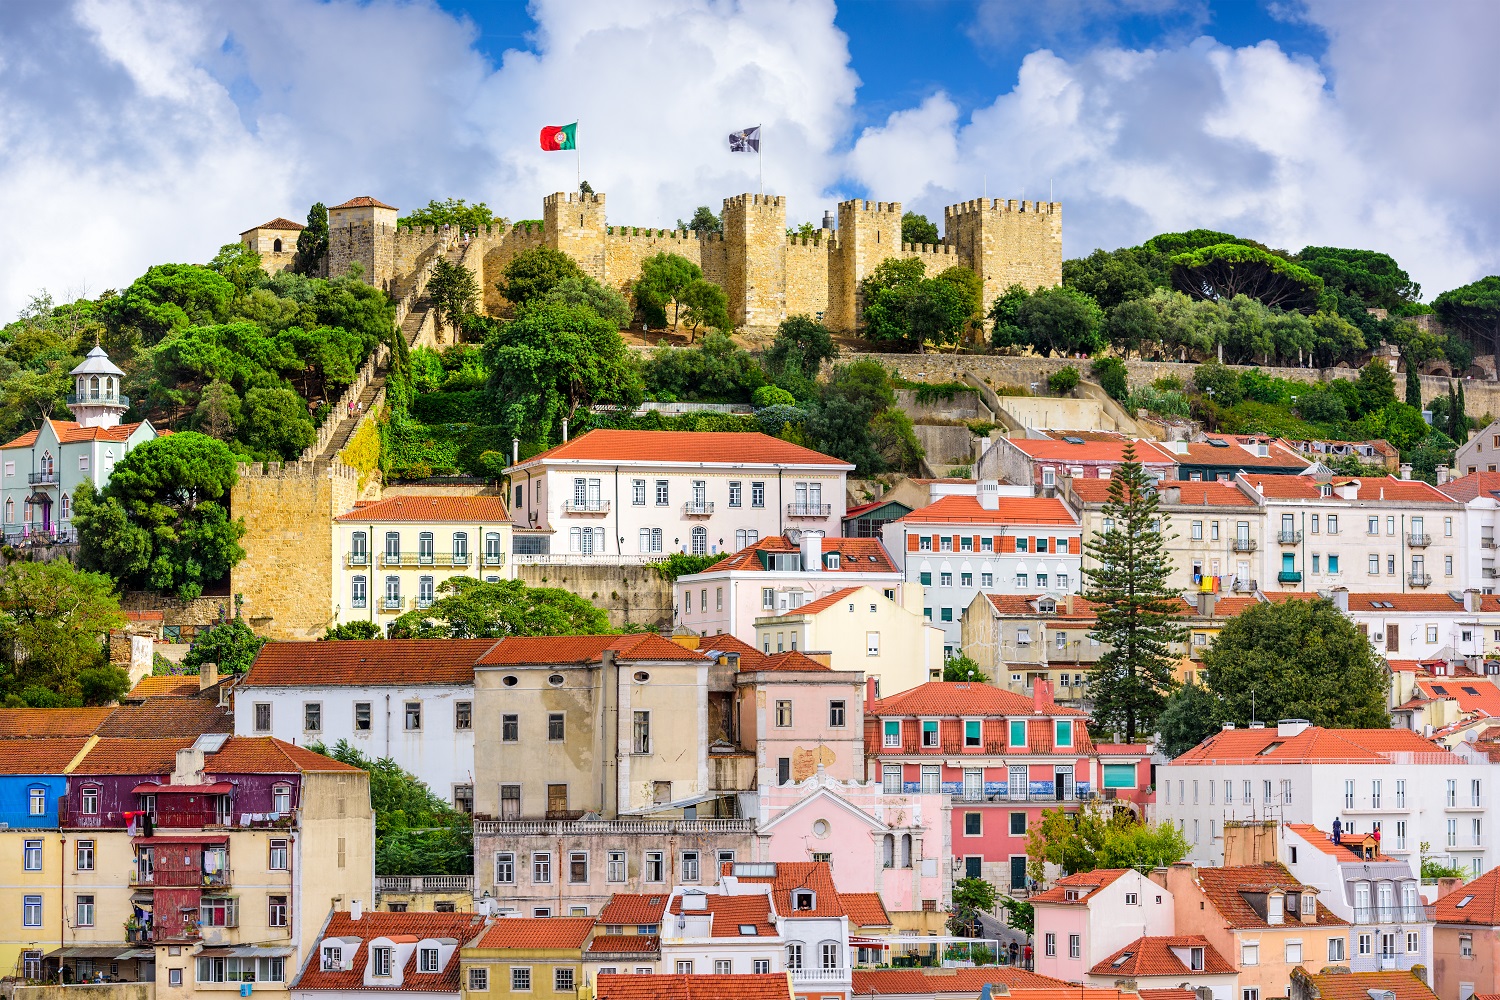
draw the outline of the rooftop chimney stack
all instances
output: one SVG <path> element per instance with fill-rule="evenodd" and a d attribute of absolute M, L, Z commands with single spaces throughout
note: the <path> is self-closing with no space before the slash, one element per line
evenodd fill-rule
<path fill-rule="evenodd" d="M 1399 467 L 1399 471 L 1400 479 L 1405 480 L 1410 480 L 1412 472 L 1412 465 L 1408 463 L 1402 463 Z"/>
<path fill-rule="evenodd" d="M 803 530 L 800 541 L 803 567 L 803 572 L 815 572 L 822 570 L 822 532 L 814 530 Z"/>
<path fill-rule="evenodd" d="M 1445 465 L 1438 465 L 1435 470 L 1436 484 L 1440 486 L 1448 483 L 1450 472 L 1449 468 Z"/>
<path fill-rule="evenodd" d="M 200 665 L 199 672 L 199 690 L 202 691 L 214 687 L 218 682 L 218 664 L 210 662 Z"/>
<path fill-rule="evenodd" d="M 999 507 L 999 485 L 997 480 L 986 479 L 978 481 L 977 488 L 977 496 L 979 505 L 983 510 L 997 511 Z"/>
<path fill-rule="evenodd" d="M 360 921 L 362 917 L 362 901 L 359 899 L 352 899 L 350 907 L 350 917 L 352 921 Z"/>

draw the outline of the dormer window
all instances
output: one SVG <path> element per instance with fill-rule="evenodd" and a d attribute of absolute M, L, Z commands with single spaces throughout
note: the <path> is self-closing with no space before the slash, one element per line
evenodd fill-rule
<path fill-rule="evenodd" d="M 1202 947 L 1194 947 L 1190 949 L 1190 970 L 1196 972 L 1204 971 L 1205 955 L 1205 949 Z"/>
<path fill-rule="evenodd" d="M 1037 605 L 1039 613 L 1046 614 L 1054 614 L 1056 611 L 1056 603 L 1055 599 L 1049 598 L 1043 598 L 1039 600 Z"/>
<path fill-rule="evenodd" d="M 1083 890 L 1073 888 L 1065 889 L 1065 901 L 1073 902 L 1081 900 L 1085 894 Z"/>
<path fill-rule="evenodd" d="M 1331 497 L 1333 492 L 1332 485 L 1324 483 L 1320 487 L 1320 493 L 1321 497 L 1327 498 Z"/>
<path fill-rule="evenodd" d="M 342 966 L 342 946 L 325 946 L 322 951 L 322 971 L 339 971 Z"/>
<path fill-rule="evenodd" d="M 828 553 L 826 557 L 826 568 L 829 570 L 840 570 L 840 554 L 835 552 L 833 553 Z"/>
<path fill-rule="evenodd" d="M 1271 893 L 1267 898 L 1267 923 L 1271 925 L 1279 925 L 1284 923 L 1284 896 L 1280 893 Z"/>
<path fill-rule="evenodd" d="M 387 946 L 372 948 L 372 975 L 376 977 L 389 978 L 392 974 L 392 947 Z"/>
<path fill-rule="evenodd" d="M 794 911 L 813 911 L 815 908 L 815 893 L 810 890 L 795 890 L 792 894 L 792 907 Z"/>
<path fill-rule="evenodd" d="M 438 948 L 424 947 L 419 950 L 419 971 L 425 973 L 438 973 L 441 968 Z"/>

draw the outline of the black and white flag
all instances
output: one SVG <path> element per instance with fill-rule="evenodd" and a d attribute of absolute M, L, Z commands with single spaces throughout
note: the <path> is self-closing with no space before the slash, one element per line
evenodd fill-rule
<path fill-rule="evenodd" d="M 731 152 L 759 152 L 760 142 L 760 126 L 754 126 L 729 134 L 729 146 Z"/>

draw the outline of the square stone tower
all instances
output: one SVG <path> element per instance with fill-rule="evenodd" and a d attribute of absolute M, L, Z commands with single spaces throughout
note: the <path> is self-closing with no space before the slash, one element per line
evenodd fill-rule
<path fill-rule="evenodd" d="M 544 232 L 547 245 L 566 254 L 574 260 L 586 274 L 604 283 L 609 283 L 606 268 L 605 238 L 606 230 L 605 194 L 594 194 L 558 192 L 544 197 L 543 208 Z"/>
<path fill-rule="evenodd" d="M 724 199 L 722 216 L 727 256 L 724 285 L 730 317 L 737 326 L 775 326 L 786 316 L 786 197 L 747 193 Z"/>
<path fill-rule="evenodd" d="M 1029 290 L 1061 284 L 1062 240 L 1062 204 L 998 199 L 979 199 L 948 206 L 945 210 L 945 243 L 956 246 L 961 262 L 980 275 L 983 281 L 983 301 L 986 306 L 1013 284 L 1020 284 Z"/>
<path fill-rule="evenodd" d="M 829 265 L 829 299 L 824 321 L 831 330 L 852 331 L 858 324 L 862 310 L 858 289 L 859 283 L 885 259 L 902 257 L 901 228 L 902 204 L 898 202 L 872 202 L 856 199 L 839 203 L 837 239 Z"/>
<path fill-rule="evenodd" d="M 329 244 L 327 260 L 329 277 L 339 277 L 348 271 L 350 263 L 356 262 L 360 265 L 362 280 L 389 292 L 394 273 L 394 252 L 397 224 L 398 210 L 369 196 L 360 196 L 329 209 Z"/>

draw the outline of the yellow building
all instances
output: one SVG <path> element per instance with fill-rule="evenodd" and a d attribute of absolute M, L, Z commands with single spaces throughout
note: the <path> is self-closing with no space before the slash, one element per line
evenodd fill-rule
<path fill-rule="evenodd" d="M 504 499 L 490 496 L 450 496 L 404 495 L 360 505 L 336 519 L 335 542 L 337 557 L 333 598 L 336 624 L 365 620 L 384 625 L 398 614 L 429 606 L 443 595 L 439 588 L 450 577 L 465 576 L 488 581 L 512 578 L 514 571 L 510 555 L 512 527 Z"/>
<path fill-rule="evenodd" d="M 942 680 L 944 638 L 942 629 L 893 601 L 872 586 L 846 587 L 794 610 L 755 619 L 756 645 L 765 654 L 809 650 L 829 653 L 828 667 L 836 671 L 858 671 L 877 679 L 879 694 L 887 696 L 905 691 L 932 680 Z"/>
<path fill-rule="evenodd" d="M 499 918 L 461 949 L 462 995 L 476 1000 L 576 1000 L 583 981 L 583 949 L 593 934 L 594 920 L 590 917 L 564 917 L 542 918 Z"/>

